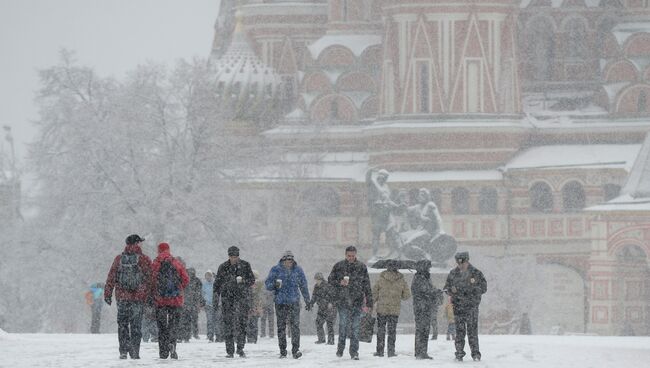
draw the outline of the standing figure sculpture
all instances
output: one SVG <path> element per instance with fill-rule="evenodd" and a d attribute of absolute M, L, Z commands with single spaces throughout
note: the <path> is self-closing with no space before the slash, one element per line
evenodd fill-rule
<path fill-rule="evenodd" d="M 391 210 L 398 206 L 390 199 L 390 189 L 386 183 L 389 176 L 389 171 L 382 169 L 380 170 L 372 169 L 366 173 L 366 182 L 368 186 L 368 203 L 372 226 L 372 240 L 373 258 L 376 258 L 379 249 L 381 233 L 386 233 L 388 228 Z"/>

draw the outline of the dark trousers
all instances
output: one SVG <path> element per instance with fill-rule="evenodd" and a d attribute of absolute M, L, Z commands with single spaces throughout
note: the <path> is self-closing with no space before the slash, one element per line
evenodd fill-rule
<path fill-rule="evenodd" d="M 141 329 L 143 310 L 143 303 L 135 301 L 117 301 L 118 312 L 117 316 L 119 349 L 120 354 L 124 354 L 129 353 L 133 357 L 139 355 L 141 336 Z"/>
<path fill-rule="evenodd" d="M 261 318 L 260 327 L 260 337 L 266 337 L 267 322 L 268 324 L 269 337 L 274 338 L 274 304 L 264 306 Z"/>
<path fill-rule="evenodd" d="M 399 316 L 393 315 L 384 315 L 378 314 L 377 317 L 377 352 L 383 355 L 386 338 L 386 332 L 388 332 L 388 339 L 387 350 L 389 355 L 395 355 L 396 329 Z"/>
<path fill-rule="evenodd" d="M 432 310 L 428 308 L 418 308 L 414 310 L 415 316 L 415 324 L 416 328 L 415 335 L 415 357 L 422 357 L 428 355 L 428 337 L 431 325 L 431 314 Z"/>
<path fill-rule="evenodd" d="M 295 303 L 293 304 L 276 304 L 275 306 L 277 318 L 277 329 L 278 343 L 281 353 L 286 353 L 287 345 L 287 339 L 286 335 L 287 323 L 288 321 L 291 334 L 292 350 L 292 354 L 300 350 L 300 329 L 299 325 L 300 321 L 300 303 Z"/>
<path fill-rule="evenodd" d="M 359 333 L 361 317 L 361 307 L 356 307 L 338 306 L 339 320 L 339 334 L 337 352 L 342 354 L 345 349 L 346 340 L 350 334 L 350 346 L 349 350 L 350 356 L 357 356 L 359 348 Z"/>
<path fill-rule="evenodd" d="M 158 335 L 159 353 L 161 358 L 166 358 L 169 353 L 176 351 L 176 344 L 178 331 L 181 317 L 181 307 L 163 306 L 165 307 L 158 307 L 156 311 L 156 317 L 158 329 Z"/>
<path fill-rule="evenodd" d="M 224 342 L 224 326 L 223 313 L 223 308 L 217 305 L 213 305 L 213 309 L 214 317 L 213 319 L 214 323 L 214 337 L 216 342 Z"/>
<path fill-rule="evenodd" d="M 183 307 L 182 310 L 180 334 L 179 338 L 188 342 L 191 337 L 198 337 L 198 309 L 194 307 Z"/>
<path fill-rule="evenodd" d="M 214 308 L 212 305 L 208 305 L 206 304 L 204 308 L 205 310 L 206 317 L 207 331 L 207 338 L 212 341 L 214 339 L 215 335 L 215 325 L 216 327 L 215 314 Z"/>
<path fill-rule="evenodd" d="M 247 332 L 247 342 L 252 343 L 257 343 L 258 331 L 258 326 L 259 316 L 254 315 L 249 317 Z"/>
<path fill-rule="evenodd" d="M 431 322 L 431 339 L 436 340 L 438 336 L 438 323 L 437 319 L 438 315 L 438 309 L 437 307 L 433 307 L 431 311 L 431 316 L 430 314 Z"/>
<path fill-rule="evenodd" d="M 455 346 L 456 350 L 456 357 L 461 357 L 465 356 L 464 348 L 465 344 L 465 337 L 467 334 L 472 357 L 480 356 L 478 333 L 478 319 L 479 311 L 478 307 L 469 307 L 459 308 L 454 304 L 454 310 L 456 330 Z"/>
<path fill-rule="evenodd" d="M 248 322 L 248 316 L 249 306 L 247 300 L 235 300 L 231 298 L 222 298 L 222 305 L 224 328 L 224 335 L 226 347 L 226 353 L 230 355 L 234 354 L 235 348 L 235 339 L 237 344 L 237 352 L 242 353 L 245 346 L 246 338 L 246 330 Z"/>
<path fill-rule="evenodd" d="M 92 315 L 91 320 L 91 325 L 90 330 L 91 334 L 99 334 L 100 330 L 101 314 L 103 300 L 99 299 L 95 299 L 91 308 Z"/>
<path fill-rule="evenodd" d="M 334 308 L 330 309 L 324 308 L 319 307 L 315 323 L 318 337 L 318 341 L 325 342 L 325 332 L 323 326 L 326 322 L 327 326 L 327 342 L 329 343 L 334 341 L 334 322 L 336 318 L 336 312 Z"/>

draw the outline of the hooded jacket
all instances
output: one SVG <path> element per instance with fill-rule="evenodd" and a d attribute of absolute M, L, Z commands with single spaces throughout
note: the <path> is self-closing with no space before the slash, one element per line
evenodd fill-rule
<path fill-rule="evenodd" d="M 163 251 L 157 256 L 153 262 L 152 268 L 153 270 L 152 293 L 154 296 L 154 300 L 157 307 L 169 306 L 174 307 L 182 307 L 184 303 L 184 293 L 182 292 L 188 285 L 190 280 L 185 268 L 181 262 L 172 256 L 169 251 Z M 180 278 L 180 286 L 181 292 L 178 296 L 172 297 L 163 297 L 158 294 L 158 277 L 161 267 L 162 261 L 170 261 L 172 265 L 176 270 Z"/>
<path fill-rule="evenodd" d="M 292 268 L 286 269 L 283 265 L 281 261 L 271 269 L 265 281 L 265 286 L 267 290 L 275 292 L 274 300 L 275 304 L 294 304 L 300 302 L 300 293 L 308 306 L 310 302 L 310 297 L 306 277 L 301 267 L 294 260 Z M 275 283 L 277 279 L 282 279 L 282 287 L 276 288 Z"/>
<path fill-rule="evenodd" d="M 422 311 L 439 307 L 442 302 L 443 294 L 441 290 L 433 286 L 430 279 L 430 274 L 429 270 L 431 265 L 427 260 L 426 262 L 419 262 L 416 266 L 416 273 L 413 278 L 411 286 L 411 290 L 413 297 L 414 312 L 415 312 L 417 316 L 418 311 Z"/>
<path fill-rule="evenodd" d="M 384 315 L 399 316 L 401 307 L 401 301 L 406 300 L 411 297 L 411 293 L 403 275 L 398 271 L 384 270 L 386 271 L 381 272 L 378 280 L 373 287 L 372 292 L 376 309 L 376 313 L 380 315 Z"/>
<path fill-rule="evenodd" d="M 112 297 L 113 291 L 115 288 L 116 301 L 134 301 L 145 302 L 149 296 L 151 281 L 152 263 L 149 257 L 143 254 L 140 246 L 136 244 L 126 245 L 123 253 L 130 254 L 138 254 L 138 266 L 143 276 L 142 281 L 136 290 L 131 291 L 123 289 L 117 282 L 117 275 L 122 255 L 116 256 L 108 274 L 105 284 L 104 297 L 108 299 Z"/>

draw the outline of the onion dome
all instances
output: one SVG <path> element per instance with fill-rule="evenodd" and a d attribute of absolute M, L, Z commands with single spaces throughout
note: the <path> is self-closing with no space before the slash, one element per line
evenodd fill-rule
<path fill-rule="evenodd" d="M 269 115 L 278 105 L 278 94 L 280 89 L 281 79 L 274 69 L 263 62 L 257 56 L 247 40 L 243 30 L 241 13 L 239 10 L 236 15 L 237 21 L 231 44 L 223 55 L 212 62 L 216 75 L 216 81 L 220 102 L 225 112 L 230 112 L 230 116 L 236 120 L 243 120 L 270 119 Z"/>

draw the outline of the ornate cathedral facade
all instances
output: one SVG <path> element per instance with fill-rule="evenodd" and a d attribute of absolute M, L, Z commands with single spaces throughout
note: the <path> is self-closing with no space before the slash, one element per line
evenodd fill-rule
<path fill-rule="evenodd" d="M 565 332 L 619 334 L 630 326 L 636 334 L 650 334 L 650 169 L 650 141 L 644 141 L 650 129 L 650 9 L 648 0 L 240 0 L 222 0 L 211 54 L 223 107 L 233 111 L 232 134 L 285 149 L 281 160 L 240 177 L 238 188 L 247 192 L 235 206 L 241 221 L 253 225 L 257 234 L 302 234 L 300 240 L 317 246 L 314 256 L 333 261 L 339 259 L 343 244 L 359 244 L 362 255 L 370 249 L 371 228 L 366 201 L 365 173 L 373 167 L 390 171 L 388 182 L 392 190 L 407 189 L 413 202 L 419 188 L 428 188 L 441 214 L 446 232 L 454 236 L 477 264 L 533 259 L 539 284 L 526 285 L 536 296 L 513 307 L 482 311 L 482 331 L 528 312 L 536 333 Z M 287 213 L 300 214 L 290 221 Z M 276 240 L 270 235 L 259 242 Z"/>

